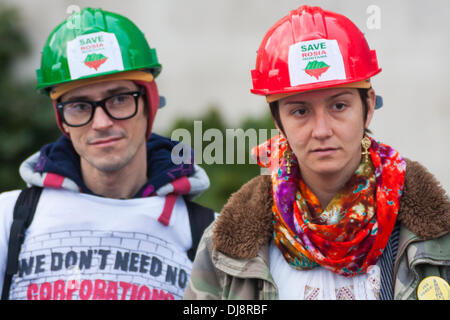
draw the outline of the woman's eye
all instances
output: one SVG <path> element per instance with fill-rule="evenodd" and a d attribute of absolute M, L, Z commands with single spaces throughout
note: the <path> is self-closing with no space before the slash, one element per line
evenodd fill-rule
<path fill-rule="evenodd" d="M 337 103 L 333 105 L 333 109 L 339 111 L 341 111 L 345 109 L 346 107 L 347 106 L 343 103 Z"/>
<path fill-rule="evenodd" d="M 305 108 L 299 108 L 292 111 L 294 112 L 292 112 L 294 115 L 303 116 L 307 114 L 308 110 Z"/>

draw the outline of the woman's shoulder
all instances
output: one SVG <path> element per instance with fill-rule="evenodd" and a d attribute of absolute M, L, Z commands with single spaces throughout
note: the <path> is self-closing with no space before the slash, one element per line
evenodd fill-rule
<path fill-rule="evenodd" d="M 445 190 L 434 176 L 422 165 L 418 162 L 405 158 L 406 166 L 404 186 L 402 196 L 400 201 L 399 220 L 411 231 L 424 239 L 429 239 L 441 236 L 449 232 L 450 228 L 450 202 Z"/>
<path fill-rule="evenodd" d="M 271 175 L 260 175 L 253 178 L 241 186 L 236 192 L 232 194 L 228 201 L 226 205 L 231 202 L 232 203 L 236 201 L 241 198 L 246 198 L 250 197 L 251 198 L 270 197 L 271 193 L 272 186 Z"/>
<path fill-rule="evenodd" d="M 223 208 L 215 223 L 213 234 L 213 241 L 214 247 L 220 251 L 233 257 L 242 258 L 250 258 L 256 256 L 260 247 L 269 242 L 272 232 L 272 199 L 271 192 L 272 186 L 270 176 L 266 175 L 261 175 L 252 179 L 245 184 L 237 191 L 233 193 Z"/>
<path fill-rule="evenodd" d="M 427 168 L 420 163 L 404 157 L 406 163 L 405 180 L 405 184 L 409 183 L 410 187 L 417 187 L 417 185 L 424 185 L 429 188 L 435 193 L 441 194 L 445 194 L 445 191 L 438 180 L 433 174 L 429 172 Z"/>

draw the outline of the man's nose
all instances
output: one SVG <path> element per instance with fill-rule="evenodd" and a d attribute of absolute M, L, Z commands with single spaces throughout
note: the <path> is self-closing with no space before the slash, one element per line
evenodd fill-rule
<path fill-rule="evenodd" d="M 97 107 L 94 113 L 94 115 L 92 121 L 92 128 L 98 130 L 102 130 L 102 129 L 110 127 L 113 123 L 113 119 L 111 119 L 101 107 Z"/>

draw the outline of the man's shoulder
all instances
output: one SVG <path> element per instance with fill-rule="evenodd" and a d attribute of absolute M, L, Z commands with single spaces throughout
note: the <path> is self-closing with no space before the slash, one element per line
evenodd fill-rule
<path fill-rule="evenodd" d="M 9 190 L 1 192 L 0 195 L 0 199 L 5 198 L 13 197 L 16 196 L 16 198 L 21 191 L 21 189 L 12 189 L 14 190 Z"/>
<path fill-rule="evenodd" d="M 5 192 L 0 193 L 0 208 L 5 206 L 6 203 L 11 203 L 9 202 L 15 203 L 21 191 L 20 189 L 16 189 L 16 190 L 5 191 Z"/>
<path fill-rule="evenodd" d="M 1 193 L 0 194 L 0 229 L 1 231 L 6 230 L 2 228 L 6 228 L 9 229 L 9 225 L 11 224 L 13 217 L 13 212 L 15 204 L 21 191 L 22 190 L 11 190 L 13 191 L 8 191 Z"/>

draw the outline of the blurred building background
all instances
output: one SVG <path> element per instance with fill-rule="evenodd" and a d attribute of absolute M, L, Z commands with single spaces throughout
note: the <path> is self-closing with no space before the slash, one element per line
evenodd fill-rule
<path fill-rule="evenodd" d="M 125 15 L 135 22 L 145 33 L 151 46 L 156 48 L 164 69 L 157 80 L 161 94 L 167 98 L 167 106 L 158 113 L 154 127 L 156 132 L 170 135 L 178 118 L 199 119 L 213 106 L 218 110 L 225 126 L 230 128 L 239 127 L 244 119 L 258 118 L 266 114 L 268 109 L 264 98 L 250 94 L 251 81 L 250 70 L 254 67 L 257 49 L 267 29 L 290 10 L 303 4 L 318 5 L 349 17 L 365 34 L 371 48 L 376 49 L 382 72 L 373 79 L 374 89 L 384 100 L 384 107 L 376 112 L 371 125 L 375 137 L 399 150 L 402 155 L 422 163 L 440 180 L 446 190 L 450 190 L 450 124 L 450 106 L 446 82 L 450 76 L 449 54 L 450 49 L 448 12 L 450 12 L 450 0 L 425 0 L 342 0 L 338 1 L 254 0 L 191 0 L 187 1 L 177 0 L 102 0 L 83 1 L 79 0 L 0 0 L 1 4 L 17 8 L 20 16 L 19 22 L 29 43 L 29 54 L 15 60 L 12 66 L 11 81 L 34 81 L 35 71 L 40 63 L 40 51 L 49 33 L 77 7 L 98 7 Z M 373 16 L 372 7 L 379 10 L 379 25 L 373 25 L 370 20 Z M 9 44 L 0 42 L 1 47 Z"/>

